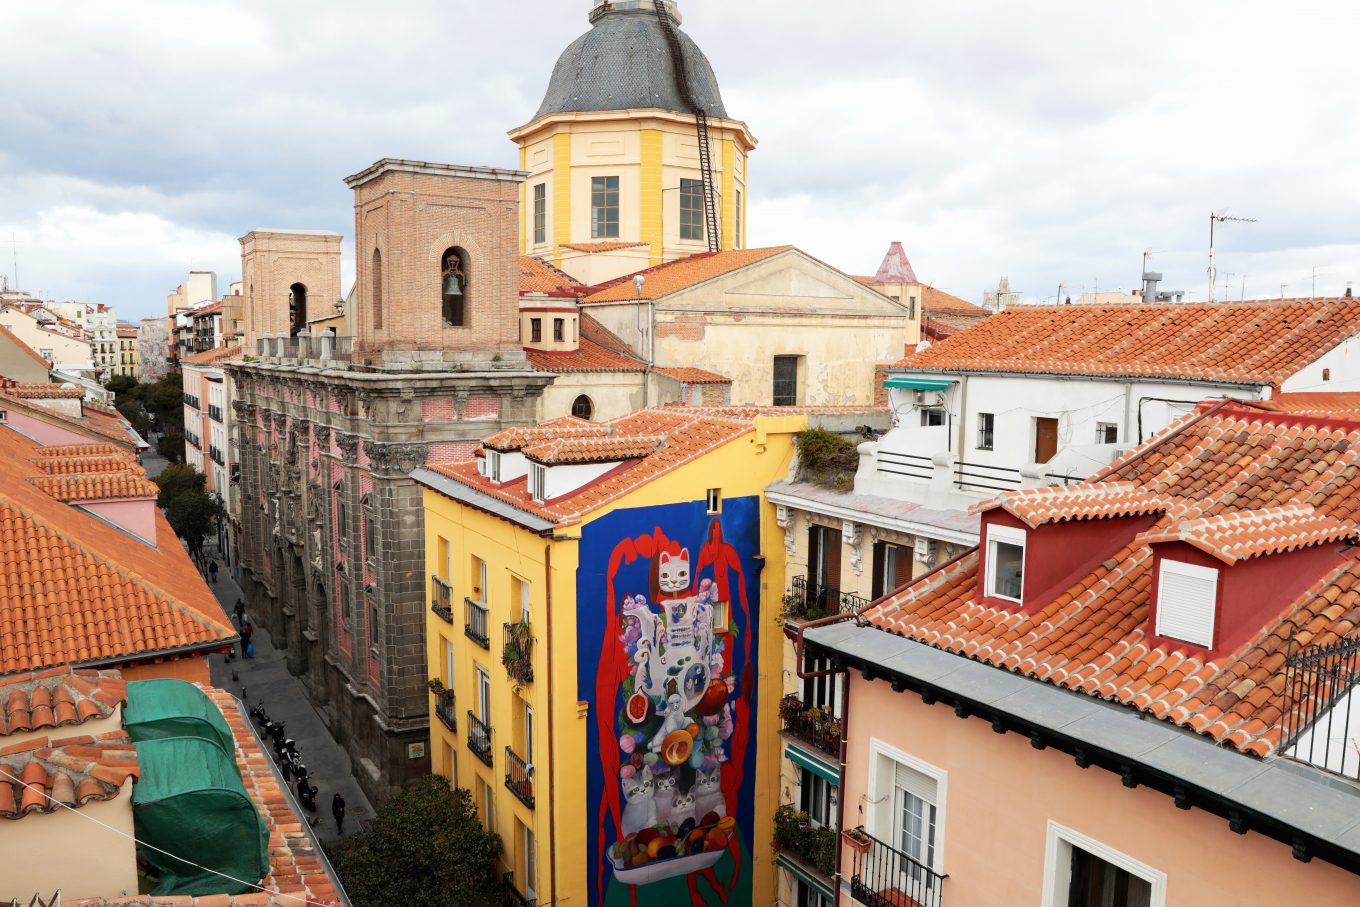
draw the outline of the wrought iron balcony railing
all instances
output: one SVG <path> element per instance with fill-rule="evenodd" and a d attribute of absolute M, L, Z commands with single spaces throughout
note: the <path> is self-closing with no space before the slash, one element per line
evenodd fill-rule
<path fill-rule="evenodd" d="M 522 894 L 515 885 L 513 872 L 503 875 L 503 895 L 502 902 L 505 907 L 536 907 L 537 903 L 536 899 L 529 898 Z"/>
<path fill-rule="evenodd" d="M 1282 733 L 1281 755 L 1353 779 L 1360 779 L 1360 748 L 1356 747 L 1352 718 L 1355 712 L 1352 703 L 1360 676 L 1360 638 L 1343 639 L 1332 643 L 1299 647 L 1291 634 L 1285 662 L 1285 682 L 1282 694 L 1283 710 L 1280 722 Z"/>
<path fill-rule="evenodd" d="M 535 806 L 535 801 L 530 766 L 508 745 L 505 749 L 506 762 L 505 785 L 519 800 L 531 809 Z"/>
<path fill-rule="evenodd" d="M 806 577 L 798 576 L 792 579 L 790 592 L 784 599 L 784 615 L 786 619 L 799 620 L 812 620 L 831 615 L 853 613 L 868 607 L 870 601 L 860 596 L 822 585 L 809 582 Z"/>
<path fill-rule="evenodd" d="M 851 878 L 851 894 L 858 901 L 871 907 L 901 907 L 906 904 L 921 907 L 941 907 L 943 882 L 948 877 L 937 873 L 910 856 L 867 834 L 869 842 L 867 848 L 854 848 Z"/>
<path fill-rule="evenodd" d="M 785 696 L 779 707 L 784 731 L 794 737 L 809 744 L 830 757 L 838 759 L 840 751 L 841 724 L 833 715 L 830 708 L 809 706 L 800 701 L 795 695 Z"/>
<path fill-rule="evenodd" d="M 435 711 L 436 715 L 449 731 L 455 733 L 457 732 L 456 715 L 456 699 L 452 690 L 446 690 L 436 696 Z"/>
<path fill-rule="evenodd" d="M 469 598 L 465 598 L 465 634 L 483 648 L 489 650 L 488 611 L 486 604 Z"/>
<path fill-rule="evenodd" d="M 453 624 L 453 617 L 451 600 L 452 594 L 451 585 L 438 577 L 432 575 L 431 580 L 432 593 L 431 610 L 447 623 Z"/>
<path fill-rule="evenodd" d="M 477 717 L 470 709 L 466 714 L 468 721 L 468 747 L 486 766 L 491 766 L 493 761 L 491 746 L 491 740 L 492 728 Z"/>

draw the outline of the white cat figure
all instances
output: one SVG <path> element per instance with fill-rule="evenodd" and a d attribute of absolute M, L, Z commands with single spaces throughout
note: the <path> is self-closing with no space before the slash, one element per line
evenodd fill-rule
<path fill-rule="evenodd" d="M 671 816 L 678 777 L 678 772 L 672 771 L 661 774 L 655 778 L 654 787 L 654 799 L 658 824 L 669 821 Z"/>
<path fill-rule="evenodd" d="M 683 793 L 677 792 L 674 796 L 669 818 L 672 829 L 678 829 L 687 820 L 695 821 L 695 798 L 693 788 Z"/>
<path fill-rule="evenodd" d="M 664 551 L 660 553 L 658 573 L 658 583 L 661 592 L 668 595 L 678 595 L 688 590 L 690 583 L 690 564 L 688 548 L 684 548 L 678 555 L 671 555 Z"/>
<path fill-rule="evenodd" d="M 649 749 L 653 752 L 659 752 L 667 735 L 674 731 L 685 729 L 691 721 L 684 711 L 684 705 L 681 698 L 678 694 L 673 694 L 668 697 L 664 712 L 658 712 L 665 715 L 662 725 L 650 742 Z"/>
<path fill-rule="evenodd" d="M 622 831 L 625 836 L 630 835 L 657 824 L 657 813 L 654 795 L 652 776 L 649 767 L 645 767 L 631 776 L 621 779 L 625 802 L 621 823 Z"/>
<path fill-rule="evenodd" d="M 692 791 L 694 795 L 696 816 L 702 817 L 710 812 L 714 812 L 721 817 L 725 815 L 725 800 L 721 790 L 721 765 L 715 765 L 709 770 L 699 770 Z"/>

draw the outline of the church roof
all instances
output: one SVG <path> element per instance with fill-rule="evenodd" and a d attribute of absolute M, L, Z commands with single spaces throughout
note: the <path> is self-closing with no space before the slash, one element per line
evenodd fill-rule
<path fill-rule="evenodd" d="M 656 108 L 684 113 L 692 112 L 677 92 L 675 66 L 655 11 L 648 3 L 645 9 L 611 9 L 595 13 L 593 28 L 568 46 L 556 63 L 545 97 L 534 119 L 558 113 Z M 692 96 L 710 117 L 727 117 L 713 69 L 699 47 L 677 26 Z"/>
<path fill-rule="evenodd" d="M 873 284 L 915 284 L 919 282 L 909 261 L 901 242 L 893 241 L 873 279 Z"/>

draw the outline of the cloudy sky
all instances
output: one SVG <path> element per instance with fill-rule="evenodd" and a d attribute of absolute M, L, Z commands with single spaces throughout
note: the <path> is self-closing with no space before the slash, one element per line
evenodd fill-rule
<path fill-rule="evenodd" d="M 760 141 L 751 166 L 749 243 L 792 243 L 852 273 L 872 272 L 890 240 L 901 239 L 922 279 L 975 301 L 1004 274 L 1028 299 L 1135 286 L 1145 249 L 1173 287 L 1204 295 L 1209 212 L 1256 217 L 1256 224 L 1226 224 L 1219 236 L 1219 274 L 1247 298 L 1312 293 L 1339 294 L 1360 272 L 1360 134 L 1353 60 L 1360 6 L 1335 0 L 1295 4 L 1226 0 L 902 2 L 898 0 L 681 0 L 686 28 L 714 63 L 730 114 L 746 120 Z M 588 27 L 589 0 L 386 0 L 382 3 L 321 0 L 71 0 L 0 4 L 0 29 L 10 50 L 0 102 L 0 270 L 13 284 L 12 235 L 22 287 L 50 298 L 112 303 L 129 319 L 163 312 L 164 298 L 189 269 L 216 269 L 223 287 L 240 273 L 238 237 L 254 227 L 334 229 L 346 236 L 346 280 L 352 272 L 352 201 L 340 178 L 383 156 L 514 167 L 516 150 L 504 135 L 535 112 L 558 52 Z"/>

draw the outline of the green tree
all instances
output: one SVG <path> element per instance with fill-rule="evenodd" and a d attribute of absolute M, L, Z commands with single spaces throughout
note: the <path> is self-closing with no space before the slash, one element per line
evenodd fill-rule
<path fill-rule="evenodd" d="M 187 464 L 171 464 L 163 469 L 159 476 L 152 479 L 161 489 L 156 503 L 160 508 L 168 509 L 173 500 L 186 493 L 195 492 L 205 492 L 206 476 Z"/>
<path fill-rule="evenodd" d="M 129 396 L 125 398 L 116 399 L 115 406 L 119 413 L 125 417 L 137 433 L 145 437 L 152 427 L 150 418 L 140 401 L 135 397 Z"/>
<path fill-rule="evenodd" d="M 223 508 L 215 498 L 201 490 L 185 490 L 171 500 L 166 510 L 167 519 L 173 529 L 184 541 L 189 550 L 196 558 L 201 556 L 204 541 L 215 533 Z"/>
<path fill-rule="evenodd" d="M 184 450 L 185 446 L 184 435 L 177 433 L 169 433 L 161 436 L 157 441 L 157 451 L 170 463 L 179 464 L 183 463 L 185 458 Z"/>
<path fill-rule="evenodd" d="M 182 375 L 177 372 L 172 372 L 154 384 L 148 386 L 143 398 L 145 408 L 154 417 L 158 430 L 166 434 L 182 433 L 184 404 Z"/>
<path fill-rule="evenodd" d="M 105 383 L 104 387 L 118 396 L 123 396 L 133 393 L 138 386 L 138 382 L 130 376 L 124 375 L 114 375 Z"/>
<path fill-rule="evenodd" d="M 446 907 L 454 904 L 475 907 L 500 904 L 501 890 L 495 866 L 504 848 L 500 836 L 484 831 L 468 790 L 451 788 L 447 779 L 433 775 L 420 779 L 380 809 L 370 829 L 343 843 L 331 859 L 355 907 L 384 907 L 395 903 L 408 907 Z"/>

